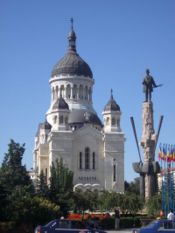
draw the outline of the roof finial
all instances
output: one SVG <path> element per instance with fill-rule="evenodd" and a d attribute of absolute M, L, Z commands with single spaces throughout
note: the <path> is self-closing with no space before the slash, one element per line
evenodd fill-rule
<path fill-rule="evenodd" d="M 113 99 L 113 89 L 111 87 L 111 99 Z"/>
<path fill-rule="evenodd" d="M 69 51 L 70 52 L 76 52 L 76 35 L 73 29 L 73 18 L 70 19 L 71 25 L 71 30 L 68 35 L 69 45 L 69 49 L 68 47 Z"/>
<path fill-rule="evenodd" d="M 73 18 L 70 19 L 71 25 L 71 31 L 73 31 Z"/>

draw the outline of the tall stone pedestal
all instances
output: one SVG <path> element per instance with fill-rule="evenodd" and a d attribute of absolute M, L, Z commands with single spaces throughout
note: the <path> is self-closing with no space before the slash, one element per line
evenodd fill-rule
<path fill-rule="evenodd" d="M 145 199 L 149 199 L 157 190 L 157 174 L 160 170 L 160 168 L 158 162 L 155 162 L 155 155 L 156 135 L 154 130 L 153 111 L 153 103 L 151 102 L 145 102 L 143 103 L 142 116 L 142 132 L 141 145 L 143 149 L 143 163 L 135 163 L 134 162 L 133 167 L 136 172 L 140 174 L 140 185 L 141 183 L 140 189 L 140 193 Z"/>
<path fill-rule="evenodd" d="M 155 156 L 155 149 L 156 137 L 154 129 L 153 112 L 153 103 L 151 102 L 144 102 L 142 108 L 142 134 L 141 145 L 143 149 L 144 158 L 142 171 L 144 172 L 145 176 L 145 199 L 148 199 L 153 195 L 154 191 L 156 176 L 155 178 L 156 175 L 153 168 L 152 162 L 154 162 Z"/>

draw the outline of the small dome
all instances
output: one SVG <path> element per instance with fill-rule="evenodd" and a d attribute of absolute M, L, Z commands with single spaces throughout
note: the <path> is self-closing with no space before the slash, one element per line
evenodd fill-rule
<path fill-rule="evenodd" d="M 113 98 L 112 91 L 111 89 L 111 97 L 107 104 L 106 105 L 104 109 L 104 111 L 120 111 L 120 107 L 119 106 Z"/>
<path fill-rule="evenodd" d="M 49 130 L 50 131 L 52 127 L 48 122 L 46 119 L 45 122 L 39 124 L 38 129 L 36 133 L 36 136 L 38 136 L 40 131 L 40 129 Z"/>
<path fill-rule="evenodd" d="M 58 109 L 65 109 L 69 110 L 69 107 L 65 100 L 61 97 L 63 96 L 60 96 L 60 98 L 58 98 L 56 102 L 54 104 L 52 108 L 53 110 Z"/>
<path fill-rule="evenodd" d="M 46 119 L 44 123 L 41 123 L 40 128 L 44 129 L 49 130 L 51 129 L 51 125 L 49 124 L 47 120 Z"/>

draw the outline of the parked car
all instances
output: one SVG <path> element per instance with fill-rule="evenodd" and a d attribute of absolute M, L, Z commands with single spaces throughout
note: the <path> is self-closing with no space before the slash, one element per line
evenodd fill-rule
<path fill-rule="evenodd" d="M 161 220 L 157 220 L 153 221 L 146 226 L 142 227 L 139 229 L 133 229 L 132 233 L 175 233 L 175 221 L 171 221 L 166 219 L 159 219 Z"/>
<path fill-rule="evenodd" d="M 62 233 L 66 233 L 64 232 L 71 233 L 106 233 L 106 232 L 100 229 L 94 228 L 92 226 L 88 225 L 81 221 L 75 220 L 69 220 L 63 219 L 65 220 L 59 219 L 55 219 L 57 220 L 52 220 L 52 221 L 43 226 L 37 226 L 35 230 L 35 233 L 58 233 L 56 232 Z"/>

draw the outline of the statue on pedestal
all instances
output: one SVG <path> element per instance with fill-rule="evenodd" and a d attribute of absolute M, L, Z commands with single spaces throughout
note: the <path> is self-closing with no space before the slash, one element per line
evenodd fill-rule
<path fill-rule="evenodd" d="M 142 105 L 142 136 L 140 144 L 142 146 L 143 152 L 143 162 L 142 162 L 139 145 L 137 137 L 135 125 L 133 117 L 130 118 L 133 129 L 134 134 L 138 151 L 140 162 L 133 163 L 133 167 L 135 171 L 136 172 L 140 174 L 140 193 L 141 197 L 146 199 L 147 200 L 154 195 L 157 191 L 157 175 L 160 171 L 160 167 L 159 163 L 155 160 L 155 153 L 161 127 L 163 119 L 163 116 L 161 116 L 157 133 L 154 132 L 154 128 L 153 103 L 151 100 L 151 95 L 153 91 L 154 90 L 152 89 L 163 85 L 156 85 L 156 84 L 153 78 L 150 74 L 150 72 L 148 68 L 146 71 L 146 75 L 142 83 L 144 88 L 145 97 L 145 101 Z"/>
<path fill-rule="evenodd" d="M 150 74 L 150 73 L 149 69 L 146 69 L 146 75 L 142 83 L 143 85 L 143 91 L 145 94 L 145 102 L 150 102 L 151 100 L 151 93 L 153 92 L 153 88 L 154 88 L 162 86 L 161 84 L 159 85 L 156 84 L 153 78 Z"/>

